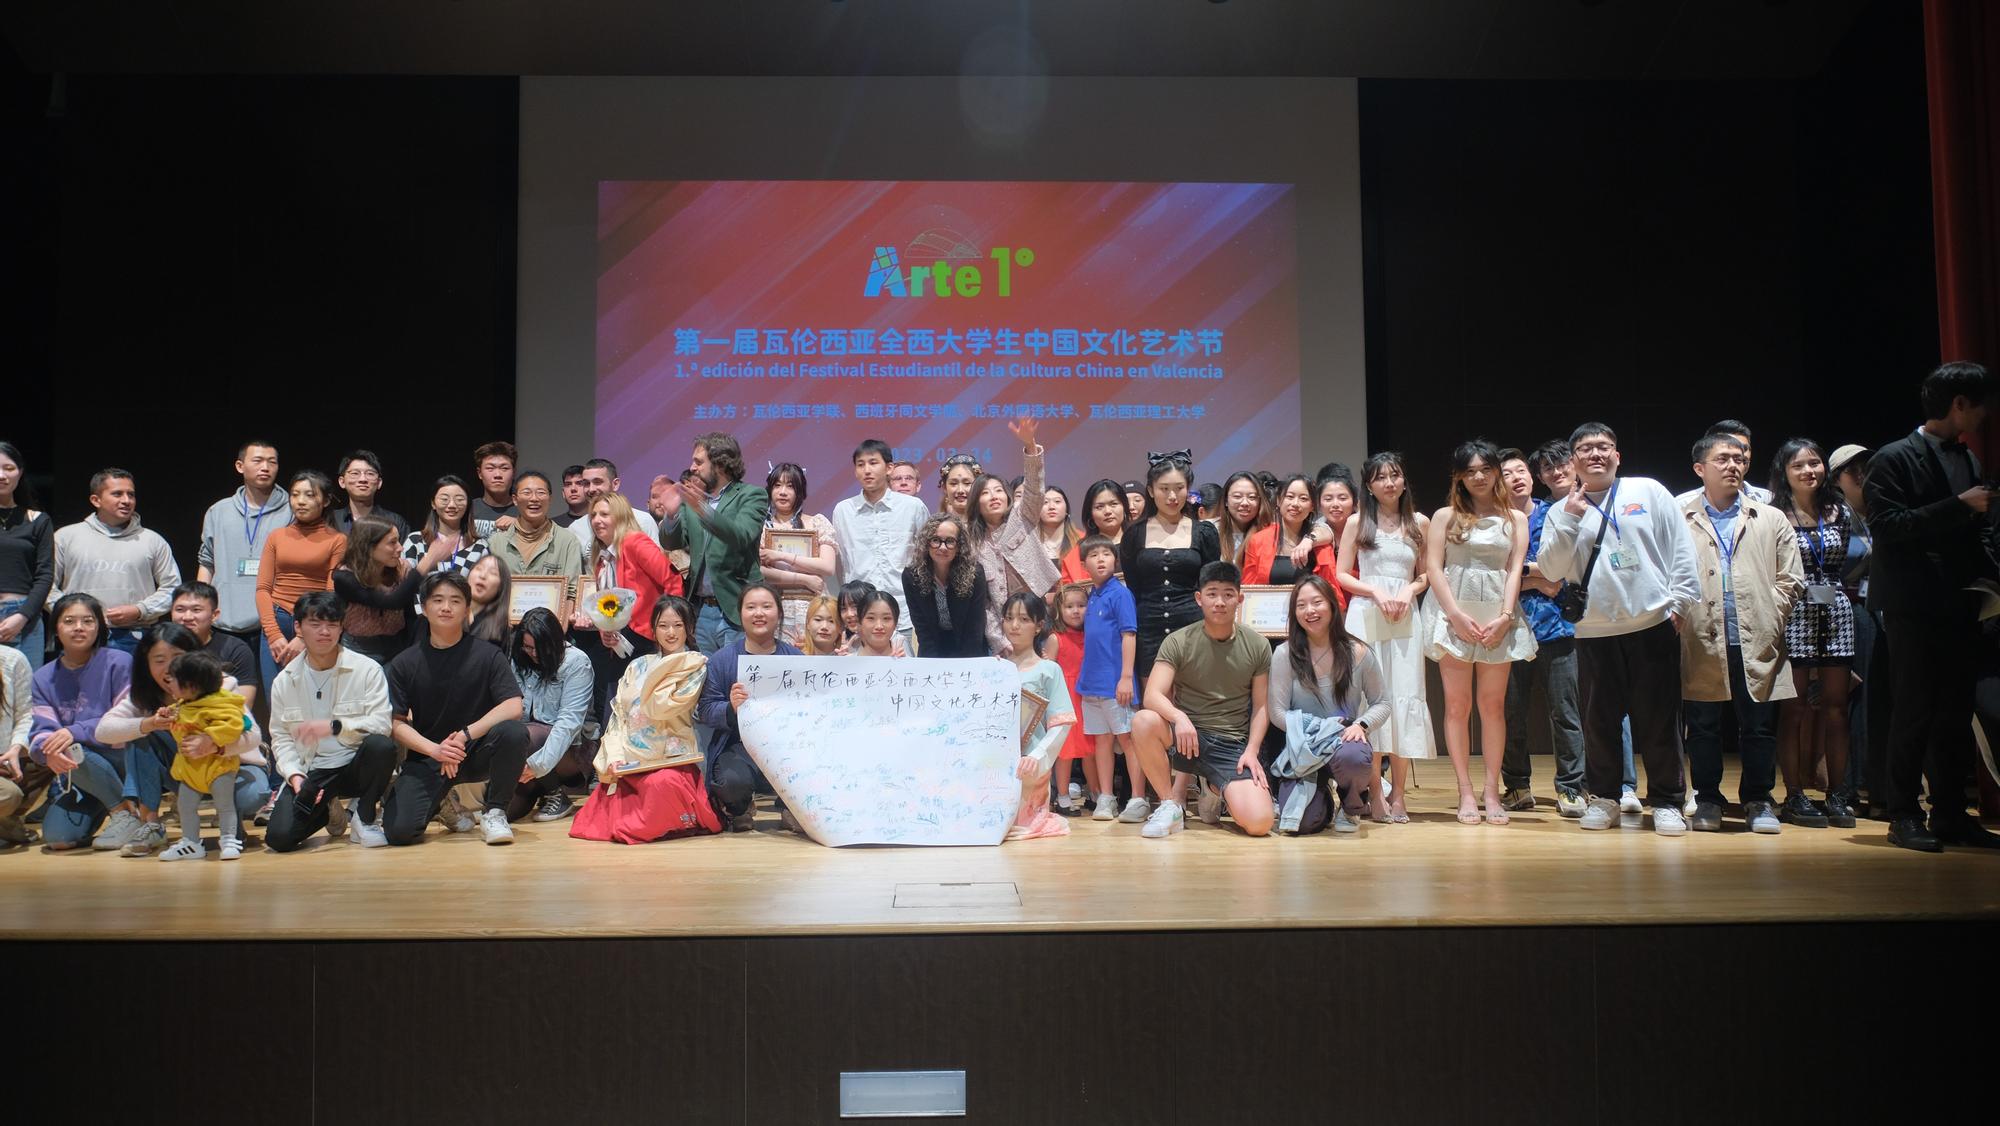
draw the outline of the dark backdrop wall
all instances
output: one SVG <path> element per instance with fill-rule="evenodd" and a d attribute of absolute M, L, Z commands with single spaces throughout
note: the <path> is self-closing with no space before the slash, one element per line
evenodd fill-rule
<path fill-rule="evenodd" d="M 1452 446 L 1471 434 L 1526 448 L 1594 417 L 1617 429 L 1627 472 L 1658 475 L 1674 488 L 1694 486 L 1687 449 L 1711 421 L 1734 415 L 1753 426 L 1759 465 L 1790 435 L 1878 446 L 1917 424 L 1915 385 L 1938 358 L 1920 6 L 1874 4 L 1820 75 L 1802 82 L 1640 83 L 1365 81 L 1360 86 L 1370 447 L 1403 449 L 1420 506 L 1442 505 Z"/>
<path fill-rule="evenodd" d="M 9 316 L 9 387 L 52 386 L 53 403 L 20 405 L 11 389 L 1 429 L 55 485 L 42 498 L 63 522 L 87 514 L 87 478 L 110 463 L 136 473 L 143 521 L 169 537 L 190 577 L 202 509 L 240 483 L 231 469 L 237 443 L 252 434 L 276 441 L 285 471 L 312 466 L 331 471 L 344 448 L 370 446 L 386 461 L 389 506 L 413 518 L 426 508 L 429 481 L 446 470 L 469 477 L 472 448 L 513 428 L 516 83 L 510 79 L 194 78 L 73 78 L 53 88 L 48 77 L 16 76 L 7 119 L 9 153 L 26 152 L 23 221 L 8 220 L 9 260 L 29 303 Z"/>
<path fill-rule="evenodd" d="M 1405 449 L 1421 504 L 1441 502 L 1450 446 L 1470 433 L 1525 445 L 1599 416 L 1621 431 L 1630 470 L 1687 480 L 1686 446 L 1716 416 L 1745 417 L 1766 454 L 1791 433 L 1878 445 L 1914 423 L 1914 381 L 1938 359 L 1920 15 L 1914 4 L 1873 4 L 1819 77 L 1784 83 L 1362 82 L 1370 447 Z M 270 434 L 288 467 L 331 466 L 344 447 L 367 443 L 388 461 L 390 506 L 416 517 L 438 472 L 466 472 L 474 445 L 511 432 L 514 407 L 517 82 L 504 78 L 75 78 L 60 84 L 7 65 L 4 150 L 15 174 L 0 178 L 0 251 L 17 301 L 0 303 L 0 362 L 8 374 L 0 435 L 23 445 L 60 520 L 81 517 L 88 473 L 111 462 L 138 473 L 144 519 L 170 536 L 189 571 L 201 509 L 232 487 L 232 450 L 244 434 Z"/>

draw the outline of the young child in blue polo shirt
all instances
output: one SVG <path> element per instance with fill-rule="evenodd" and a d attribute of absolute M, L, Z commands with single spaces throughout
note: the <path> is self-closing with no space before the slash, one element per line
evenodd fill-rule
<path fill-rule="evenodd" d="M 1119 563 L 1117 548 L 1107 537 L 1095 534 L 1083 538 L 1077 550 L 1092 583 L 1084 623 L 1084 653 L 1075 688 L 1082 703 L 1083 733 L 1097 738 L 1096 753 L 1088 768 L 1095 795 L 1094 820 L 1110 821 L 1119 814 L 1112 791 L 1114 745 L 1118 753 L 1129 753 L 1132 712 L 1136 694 L 1133 674 L 1136 643 L 1136 605 L 1130 592 L 1114 573 Z M 1145 780 L 1141 771 L 1131 768 L 1133 800 L 1144 800 Z"/>

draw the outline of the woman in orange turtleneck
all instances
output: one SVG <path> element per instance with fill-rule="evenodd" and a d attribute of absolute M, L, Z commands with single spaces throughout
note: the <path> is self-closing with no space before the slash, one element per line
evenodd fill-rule
<path fill-rule="evenodd" d="M 303 470 L 293 475 L 288 486 L 293 523 L 275 531 L 267 538 L 257 572 L 256 601 L 265 644 L 261 649 L 265 682 L 270 684 L 278 670 L 303 651 L 303 644 L 295 638 L 291 608 L 299 597 L 314 590 L 332 590 L 331 576 L 345 552 L 347 537 L 328 526 L 326 505 L 331 491 L 331 480 L 319 470 Z"/>

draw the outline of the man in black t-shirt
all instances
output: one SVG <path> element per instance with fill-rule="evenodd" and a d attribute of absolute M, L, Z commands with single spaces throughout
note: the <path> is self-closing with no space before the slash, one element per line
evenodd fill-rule
<path fill-rule="evenodd" d="M 214 624 L 219 605 L 219 593 L 213 585 L 200 581 L 182 582 L 172 593 L 170 615 L 172 620 L 192 632 L 201 642 L 205 651 L 216 657 L 237 681 L 236 692 L 246 698 L 246 705 L 254 705 L 258 700 L 261 670 L 255 652 L 236 636 L 215 629 Z"/>
<path fill-rule="evenodd" d="M 510 844 L 514 837 L 505 815 L 529 755 L 529 733 L 521 720 L 523 705 L 519 683 L 502 649 L 468 636 L 465 630 L 471 599 L 470 586 L 462 572 L 429 574 L 419 592 L 427 635 L 391 661 L 387 673 L 395 743 L 409 753 L 388 797 L 381 820 L 389 845 L 416 844 L 453 785 L 484 780 L 487 784 L 479 824 L 487 845 Z"/>

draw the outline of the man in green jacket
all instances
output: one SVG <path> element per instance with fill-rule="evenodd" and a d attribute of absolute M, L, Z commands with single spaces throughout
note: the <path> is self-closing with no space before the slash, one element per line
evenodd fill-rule
<path fill-rule="evenodd" d="M 695 438 L 690 469 L 695 478 L 663 492 L 664 516 L 660 525 L 660 543 L 669 550 L 685 549 L 689 555 L 686 594 L 698 610 L 694 642 L 701 653 L 712 654 L 743 634 L 737 616 L 743 587 L 761 581 L 759 549 L 770 500 L 764 490 L 742 482 L 744 467 L 740 446 L 730 434 L 710 433 Z"/>

